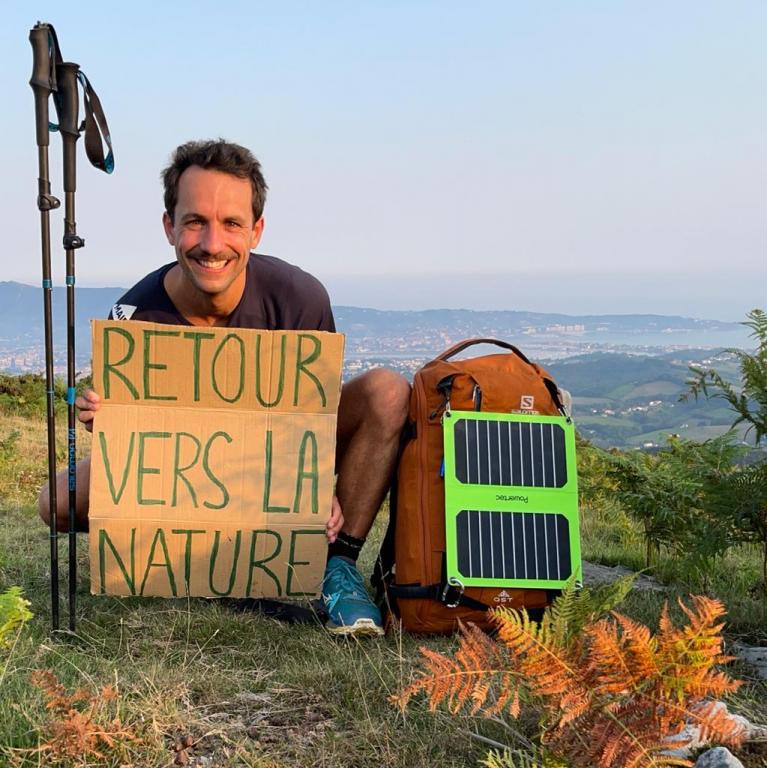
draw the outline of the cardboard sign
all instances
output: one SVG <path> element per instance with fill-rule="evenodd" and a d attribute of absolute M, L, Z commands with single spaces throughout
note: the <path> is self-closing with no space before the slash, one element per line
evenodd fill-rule
<path fill-rule="evenodd" d="M 169 325 L 131 321 L 93 321 L 93 385 L 103 401 L 94 422 L 91 463 L 89 520 L 90 524 L 91 589 L 94 594 L 161 596 L 300 597 L 318 594 L 327 552 L 325 529 L 332 503 L 337 415 L 344 335 L 311 331 L 272 331 Z"/>

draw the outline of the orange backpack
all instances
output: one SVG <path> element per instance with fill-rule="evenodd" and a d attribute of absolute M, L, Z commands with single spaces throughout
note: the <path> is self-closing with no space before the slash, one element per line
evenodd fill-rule
<path fill-rule="evenodd" d="M 535 617 L 554 597 L 544 589 L 522 589 L 475 587 L 462 590 L 447 583 L 445 571 L 445 498 L 442 471 L 444 457 L 442 419 L 445 409 L 559 415 L 565 413 L 557 386 L 545 370 L 527 359 L 516 347 L 504 341 L 478 338 L 458 343 L 421 368 L 415 375 L 400 460 L 390 499 L 390 522 L 373 578 L 382 607 L 401 620 L 404 629 L 419 633 L 449 633 L 456 629 L 458 619 L 488 628 L 486 610 L 491 607 L 526 608 Z M 476 344 L 493 344 L 509 351 L 467 359 L 453 360 L 457 354 Z"/>

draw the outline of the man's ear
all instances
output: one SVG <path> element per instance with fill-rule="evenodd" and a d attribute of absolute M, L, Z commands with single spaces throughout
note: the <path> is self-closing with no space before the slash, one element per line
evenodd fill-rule
<path fill-rule="evenodd" d="M 162 220 L 163 226 L 165 233 L 167 239 L 170 245 L 175 246 L 175 236 L 174 232 L 173 223 L 167 211 L 163 213 Z"/>
<path fill-rule="evenodd" d="M 265 225 L 265 220 L 263 215 L 254 223 L 251 233 L 250 248 L 255 249 L 258 245 L 262 236 Z"/>

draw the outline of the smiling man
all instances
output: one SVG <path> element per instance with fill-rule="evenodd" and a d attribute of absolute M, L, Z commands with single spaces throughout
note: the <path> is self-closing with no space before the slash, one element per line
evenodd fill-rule
<path fill-rule="evenodd" d="M 222 326 L 274 330 L 307 330 L 336 331 L 328 294 L 318 280 L 301 269 L 272 256 L 255 253 L 264 229 L 263 211 L 267 188 L 258 161 L 246 148 L 221 140 L 187 143 L 177 148 L 163 173 L 164 199 L 163 228 L 177 258 L 146 276 L 120 298 L 111 311 L 110 318 L 199 326 Z M 338 474 L 335 497 L 326 528 L 329 545 L 328 560 L 322 591 L 330 631 L 340 634 L 371 635 L 382 633 L 380 612 L 368 597 L 362 577 L 356 567 L 357 557 L 388 489 L 396 460 L 401 430 L 406 417 L 410 391 L 407 381 L 392 371 L 376 369 L 343 384 L 338 413 L 336 467 Z M 89 459 L 78 464 L 77 515 L 79 528 L 87 531 Z M 57 518 L 60 531 L 68 529 L 67 477 L 64 471 L 57 478 Z M 90 430 L 99 406 L 99 396 L 92 391 L 77 399 L 80 420 Z M 39 500 L 40 514 L 47 523 L 49 516 L 47 487 L 42 489 Z"/>

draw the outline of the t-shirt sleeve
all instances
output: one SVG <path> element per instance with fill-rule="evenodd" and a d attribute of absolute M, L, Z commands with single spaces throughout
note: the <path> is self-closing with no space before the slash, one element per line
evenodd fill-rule
<path fill-rule="evenodd" d="M 335 322 L 328 294 L 324 286 L 321 286 L 325 301 L 319 316 L 317 330 L 332 332 L 336 332 Z"/>
<path fill-rule="evenodd" d="M 297 294 L 296 301 L 298 311 L 295 325 L 297 330 L 314 330 L 336 332 L 336 328 L 329 296 L 323 284 L 316 278 L 305 272 L 300 272 L 300 277 L 294 285 Z"/>

